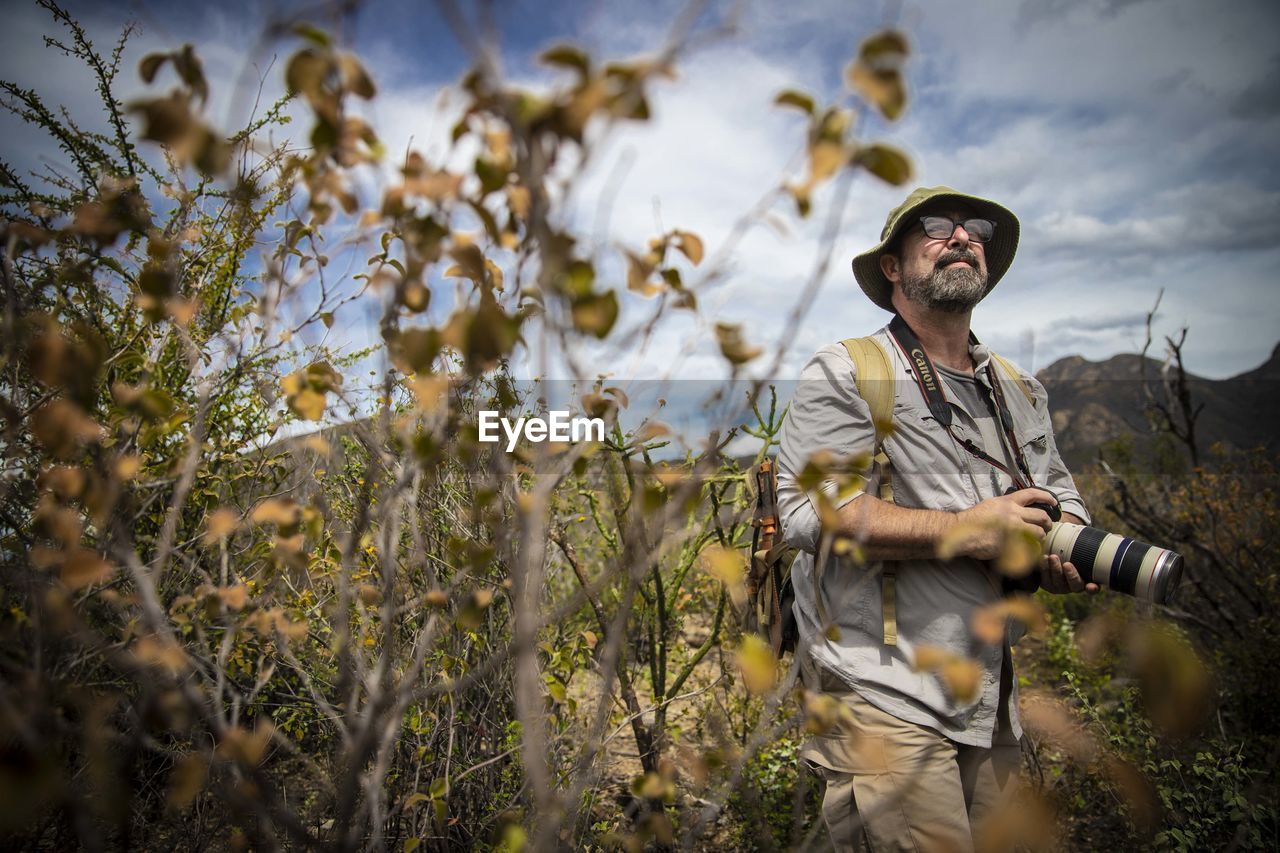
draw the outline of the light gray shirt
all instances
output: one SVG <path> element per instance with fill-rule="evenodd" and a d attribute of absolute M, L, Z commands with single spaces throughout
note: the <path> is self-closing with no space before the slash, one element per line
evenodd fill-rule
<path fill-rule="evenodd" d="M 991 746 L 999 715 L 1001 671 L 1008 654 L 1009 634 L 996 646 L 979 642 L 969 627 L 974 612 L 1001 599 L 1000 576 L 988 565 L 972 558 L 897 561 L 896 587 L 897 646 L 884 645 L 880 563 L 861 565 L 846 557 L 829 556 L 819 590 L 815 588 L 815 558 L 822 536 L 816 494 L 804 492 L 796 481 L 811 457 L 823 450 L 854 461 L 870 459 L 876 437 L 868 406 L 856 390 L 853 361 L 839 342 L 820 349 L 803 370 L 783 425 L 778 463 L 778 506 L 783 538 L 801 551 L 791 568 L 801 649 L 808 649 L 809 662 L 831 672 L 873 704 L 898 718 L 934 728 L 960 744 Z M 932 416 L 914 380 L 908 360 L 892 340 L 885 327 L 874 335 L 889 356 L 896 384 L 892 431 L 883 445 L 890 462 L 894 501 L 899 506 L 957 512 L 1005 492 L 1011 478 L 965 451 Z M 1017 439 L 1036 485 L 1056 493 L 1063 510 L 1088 521 L 1087 511 L 1054 443 L 1045 389 L 1032 375 L 1018 369 L 1034 397 L 1034 403 L 996 368 Z M 988 349 L 972 344 L 970 351 L 977 368 L 970 387 L 954 371 L 941 371 L 957 438 L 971 440 L 999 460 L 1009 456 L 999 439 L 1001 431 L 985 398 L 990 392 L 987 379 Z M 913 648 L 927 644 L 977 661 L 982 671 L 979 693 L 974 701 L 958 702 L 937 674 L 912 669 Z M 1008 719 L 1016 737 L 1021 735 L 1014 678 Z M 854 488 L 831 501 L 837 509 L 863 492 Z M 819 619 L 818 594 L 833 632 Z M 879 472 L 871 465 L 867 488 L 874 488 Z M 829 480 L 819 487 L 833 497 L 836 487 Z"/>

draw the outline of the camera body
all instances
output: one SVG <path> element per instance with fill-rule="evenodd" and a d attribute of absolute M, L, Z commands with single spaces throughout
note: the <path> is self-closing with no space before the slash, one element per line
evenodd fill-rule
<path fill-rule="evenodd" d="M 1057 554 L 1064 563 L 1071 562 L 1086 583 L 1092 582 L 1109 589 L 1159 604 L 1166 604 L 1180 584 L 1184 562 L 1183 557 L 1176 552 L 1086 525 L 1063 522 L 1060 504 L 1029 504 L 1046 512 L 1053 523 L 1043 542 L 1044 555 Z M 1034 592 L 1039 586 L 1038 574 L 1034 571 L 1022 578 L 1004 578 L 1004 592 Z"/>

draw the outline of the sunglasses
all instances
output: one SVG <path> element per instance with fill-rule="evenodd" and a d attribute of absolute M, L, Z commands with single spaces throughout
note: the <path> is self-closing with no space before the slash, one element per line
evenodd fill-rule
<path fill-rule="evenodd" d="M 954 232 L 957 225 L 962 226 L 968 235 L 971 241 L 981 243 L 989 241 L 993 235 L 996 223 L 990 220 L 979 218 L 972 218 L 958 222 L 943 216 L 924 216 L 919 218 L 927 237 L 933 239 L 949 239 Z"/>

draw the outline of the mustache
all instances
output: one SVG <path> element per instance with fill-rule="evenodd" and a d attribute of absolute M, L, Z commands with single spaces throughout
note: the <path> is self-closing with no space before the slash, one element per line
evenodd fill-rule
<path fill-rule="evenodd" d="M 943 253 L 938 259 L 935 266 L 937 269 L 941 269 L 949 264 L 956 262 L 965 262 L 971 265 L 975 270 L 979 269 L 979 264 L 975 253 L 957 250 L 950 250 Z"/>

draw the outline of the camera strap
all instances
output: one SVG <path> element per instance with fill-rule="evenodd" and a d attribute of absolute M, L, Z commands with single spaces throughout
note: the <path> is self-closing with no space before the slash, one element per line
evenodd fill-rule
<path fill-rule="evenodd" d="M 1018 470 L 1011 470 L 1007 465 L 993 457 L 970 439 L 960 437 L 954 434 L 952 412 L 944 390 L 942 380 L 918 338 L 900 315 L 895 315 L 889 326 L 890 335 L 913 366 L 913 377 L 934 419 L 943 426 L 954 441 L 973 457 L 989 464 L 1007 475 L 1018 490 L 1035 486 L 1018 442 L 1000 383 L 993 368 L 993 359 L 988 359 L 985 372 L 992 391 L 993 407 Z M 978 339 L 970 332 L 970 342 L 976 344 Z"/>

